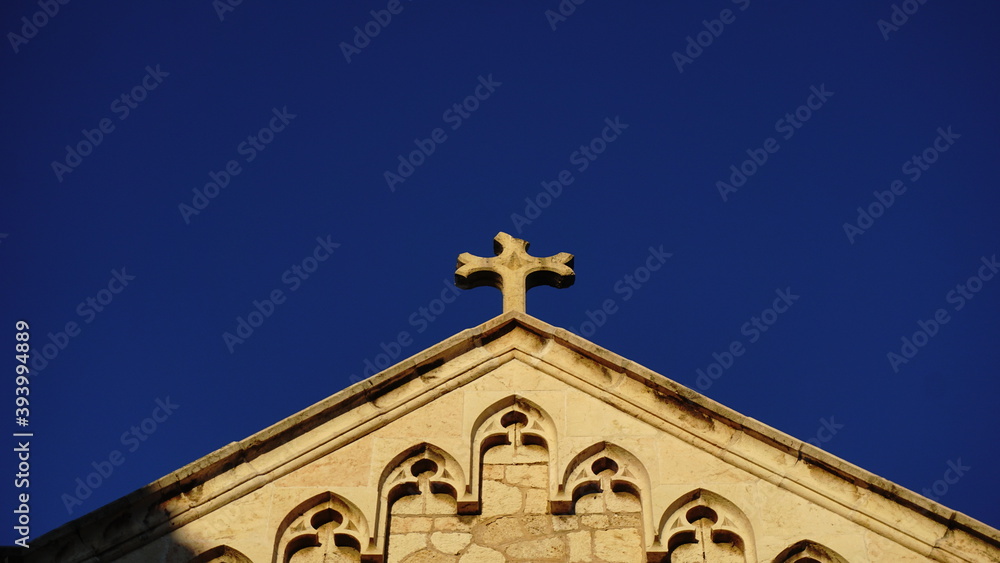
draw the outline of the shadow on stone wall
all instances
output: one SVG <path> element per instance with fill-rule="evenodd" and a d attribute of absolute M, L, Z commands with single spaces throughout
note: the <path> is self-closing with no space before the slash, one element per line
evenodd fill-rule
<path fill-rule="evenodd" d="M 176 519 L 180 505 L 169 511 L 165 503 L 177 503 L 179 489 L 183 489 L 181 482 L 161 489 L 152 485 L 144 487 L 63 525 L 32 541 L 27 549 L 16 546 L 0 546 L 0 563 L 48 563 L 107 562 L 120 560 L 189 563 L 199 554 L 194 547 L 181 544 L 168 533 L 174 530 L 168 517 L 172 511 Z M 141 555 L 135 551 L 146 546 Z M 209 561 L 212 557 L 198 560 Z"/>

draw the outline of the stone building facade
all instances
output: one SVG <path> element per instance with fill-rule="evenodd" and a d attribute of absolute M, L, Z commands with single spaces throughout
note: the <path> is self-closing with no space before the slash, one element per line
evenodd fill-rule
<path fill-rule="evenodd" d="M 417 563 L 586 562 L 751 563 L 1000 562 L 1000 532 L 735 412 L 656 373 L 521 312 L 511 311 L 443 342 L 238 443 L 234 443 L 33 542 L 26 561 L 90 562 Z"/>

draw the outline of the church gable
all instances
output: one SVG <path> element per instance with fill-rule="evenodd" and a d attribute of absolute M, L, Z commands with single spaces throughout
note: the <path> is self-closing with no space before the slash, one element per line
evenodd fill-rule
<path fill-rule="evenodd" d="M 165 478 L 129 504 L 130 518 L 111 518 L 116 504 L 81 520 L 79 540 L 66 533 L 41 544 L 61 561 L 81 561 L 100 552 L 103 560 L 133 561 L 372 562 L 662 562 L 825 563 L 884 561 L 996 561 L 1000 556 L 995 531 L 731 411 L 687 389 L 573 335 L 515 311 L 459 335 L 280 424 Z"/>

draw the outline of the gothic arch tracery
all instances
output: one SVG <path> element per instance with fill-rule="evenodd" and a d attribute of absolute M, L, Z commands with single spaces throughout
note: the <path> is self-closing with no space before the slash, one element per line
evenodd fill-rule
<path fill-rule="evenodd" d="M 641 462 L 633 455 L 622 447 L 606 442 L 598 442 L 577 454 L 567 466 L 558 489 L 557 500 L 552 502 L 553 512 L 559 514 L 572 513 L 574 505 L 579 498 L 588 494 L 607 490 L 617 492 L 628 492 L 642 499 L 649 496 L 641 493 L 649 490 L 649 480 L 647 471 Z M 645 511 L 648 498 L 642 503 Z"/>
<path fill-rule="evenodd" d="M 478 508 L 478 504 L 468 493 L 468 487 L 462 470 L 456 459 L 443 450 L 431 444 L 422 443 L 405 450 L 395 457 L 383 470 L 379 483 L 379 498 L 376 535 L 373 539 L 373 543 L 378 543 L 383 552 L 387 538 L 390 511 L 393 503 L 405 496 L 424 494 L 445 494 L 456 500 L 458 514 L 474 513 Z"/>
<path fill-rule="evenodd" d="M 640 460 L 627 450 L 614 444 L 601 441 L 579 452 L 568 464 L 559 483 L 555 498 L 550 502 L 551 512 L 555 514 L 575 514 L 577 502 L 584 496 L 596 493 L 629 493 L 637 498 L 641 507 L 643 527 L 642 532 L 647 543 L 653 534 L 650 516 L 651 512 L 650 483 L 648 472 Z"/>
<path fill-rule="evenodd" d="M 221 545 L 204 552 L 191 559 L 189 563 L 252 563 L 251 560 L 240 552 L 226 545 Z"/>
<path fill-rule="evenodd" d="M 374 521 L 372 527 L 355 504 L 331 492 L 319 494 L 300 504 L 285 517 L 277 531 L 272 563 L 298 563 L 304 561 L 382 563 L 388 555 L 391 519 L 407 526 L 407 518 L 480 513 L 484 454 L 498 445 L 533 447 L 534 465 L 539 466 L 555 449 L 555 423 L 541 407 L 522 397 L 511 395 L 486 408 L 472 424 L 469 447 L 469 481 L 462 466 L 447 451 L 428 443 L 418 443 L 402 451 L 385 465 L 379 477 Z M 755 540 L 749 519 L 734 503 L 712 491 L 696 489 L 675 500 L 655 523 L 651 513 L 652 484 L 644 464 L 627 449 L 602 440 L 580 451 L 565 465 L 555 458 L 549 460 L 548 511 L 555 515 L 573 515 L 596 522 L 597 514 L 619 512 L 620 529 L 638 531 L 629 545 L 645 548 L 649 562 L 677 563 L 718 561 L 748 563 L 757 563 Z M 783 550 L 772 563 L 848 563 L 842 557 L 822 545 L 804 539 Z M 190 563 L 249 563 L 249 558 L 227 546 L 218 546 L 192 559 Z M 392 507 L 399 499 L 422 495 L 446 495 L 435 499 L 434 511 L 419 498 L 407 498 L 407 506 Z M 629 494 L 614 501 L 623 508 L 613 509 L 609 495 Z M 510 450 L 501 454 L 510 464 Z"/>
<path fill-rule="evenodd" d="M 520 396 L 512 395 L 490 406 L 475 420 L 472 433 L 470 493 L 481 503 L 482 466 L 486 451 L 495 446 L 501 445 L 526 446 L 540 446 L 550 452 L 555 451 L 556 432 L 554 423 L 549 415 L 536 404 Z M 556 482 L 554 463 L 549 463 L 549 476 L 550 490 Z"/>
<path fill-rule="evenodd" d="M 676 500 L 665 512 L 658 527 L 657 543 L 665 555 L 662 561 L 668 563 L 684 560 L 688 552 L 699 552 L 698 560 L 712 561 L 712 553 L 728 561 L 739 560 L 745 563 L 756 563 L 756 548 L 750 521 L 736 505 L 712 491 L 697 489 Z"/>
<path fill-rule="evenodd" d="M 802 540 L 783 550 L 774 560 L 775 563 L 848 563 L 845 559 L 835 552 L 824 546 L 809 540 Z"/>
<path fill-rule="evenodd" d="M 285 517 L 278 529 L 272 561 L 276 563 L 295 563 L 293 558 L 322 557 L 311 553 L 319 549 L 326 553 L 339 552 L 341 558 L 349 558 L 366 563 L 376 563 L 382 561 L 370 539 L 369 528 L 364 516 L 356 506 L 332 492 L 326 492 L 315 496 L 300 504 Z M 357 559 L 348 555 L 354 552 L 358 554 Z"/>

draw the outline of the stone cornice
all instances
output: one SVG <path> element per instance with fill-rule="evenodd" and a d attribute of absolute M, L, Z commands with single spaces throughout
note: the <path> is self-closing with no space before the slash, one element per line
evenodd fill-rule
<path fill-rule="evenodd" d="M 458 334 L 325 399 L 239 442 L 234 442 L 134 492 L 57 529 L 34 541 L 28 559 L 42 560 L 57 553 L 71 561 L 120 556 L 162 536 L 305 465 L 463 385 L 509 361 L 521 361 L 585 391 L 706 451 L 932 558 L 945 561 L 960 558 L 967 536 L 1000 550 L 1000 531 L 952 510 L 728 408 L 688 388 L 571 333 L 519 312 L 509 312 Z M 906 508 L 896 522 L 881 521 L 867 505 L 884 500 Z M 763 443 L 793 462 L 780 469 L 754 445 Z M 531 338 L 504 338 L 513 331 L 525 331 Z M 273 455 L 278 447 L 284 447 L 281 456 Z M 858 490 L 870 493 L 858 500 Z"/>

